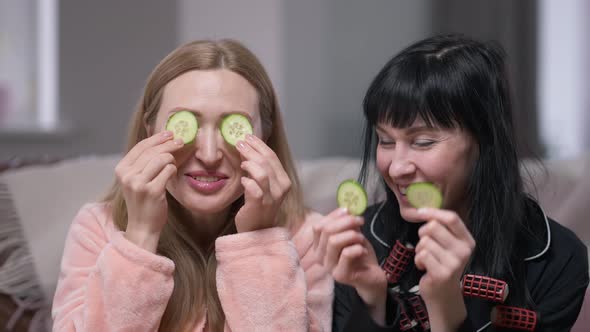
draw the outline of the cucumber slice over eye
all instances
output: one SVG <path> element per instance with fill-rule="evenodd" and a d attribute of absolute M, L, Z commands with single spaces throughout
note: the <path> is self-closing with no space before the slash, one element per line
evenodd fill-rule
<path fill-rule="evenodd" d="M 220 130 L 222 135 L 226 142 L 233 146 L 237 145 L 237 142 L 245 139 L 246 134 L 253 134 L 253 129 L 248 118 L 240 114 L 232 114 L 226 117 L 225 117 L 221 124 Z"/>
<path fill-rule="evenodd" d="M 339 186 L 337 192 L 337 202 L 339 207 L 346 207 L 351 214 L 356 215 L 362 215 L 366 209 L 368 204 L 368 199 L 367 194 L 363 187 L 355 180 L 350 179 L 342 182 Z"/>
<path fill-rule="evenodd" d="M 439 189 L 431 183 L 427 182 L 421 182 L 419 183 L 414 183 L 407 187 L 406 195 L 411 205 L 416 208 L 426 207 L 437 208 L 441 208 L 443 196 Z"/>
<path fill-rule="evenodd" d="M 180 111 L 171 115 L 168 120 L 166 124 L 166 130 L 172 131 L 175 139 L 179 138 L 183 140 L 184 144 L 188 144 L 193 142 L 196 136 L 198 129 L 198 124 L 197 120 L 195 116 L 192 112 L 186 111 Z"/>

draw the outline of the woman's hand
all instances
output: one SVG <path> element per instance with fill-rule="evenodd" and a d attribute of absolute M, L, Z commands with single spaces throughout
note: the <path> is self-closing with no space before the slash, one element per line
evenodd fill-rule
<path fill-rule="evenodd" d="M 324 217 L 314 228 L 314 244 L 319 262 L 328 270 L 337 282 L 354 287 L 361 298 L 367 306 L 374 320 L 382 326 L 385 322 L 385 309 L 387 282 L 385 273 L 379 265 L 372 246 L 360 231 L 360 227 L 364 222 L 363 217 L 354 217 L 347 213 L 346 209 L 339 208 Z"/>
<path fill-rule="evenodd" d="M 270 148 L 261 140 L 257 137 L 253 135 L 247 135 L 246 140 L 238 142 L 236 146 L 243 160 L 241 164 L 242 169 L 248 173 L 248 176 L 242 177 L 241 182 L 245 190 L 244 196 L 245 202 L 238 212 L 235 218 L 236 227 L 238 232 L 244 232 L 273 227 L 276 225 L 278 213 L 284 198 L 291 188 L 291 181 L 274 151 Z"/>
<path fill-rule="evenodd" d="M 166 185 L 169 179 L 176 174 L 177 170 L 172 152 L 176 151 L 183 147 L 182 140 L 173 140 L 171 131 L 165 131 L 144 139 L 132 148 L 117 165 L 115 169 L 116 177 L 121 187 L 127 208 L 128 216 L 128 222 L 125 234 L 128 240 L 149 251 L 156 252 L 160 234 L 167 221 L 168 215 L 166 196 Z"/>
<path fill-rule="evenodd" d="M 411 218 L 427 221 L 419 230 L 419 241 L 416 247 L 415 262 L 417 268 L 426 272 L 419 281 L 420 293 L 425 302 L 433 330 L 437 329 L 442 331 L 455 330 L 467 316 L 460 281 L 462 275 L 475 247 L 475 241 L 464 223 L 454 211 L 426 208 L 408 212 L 416 215 Z"/>

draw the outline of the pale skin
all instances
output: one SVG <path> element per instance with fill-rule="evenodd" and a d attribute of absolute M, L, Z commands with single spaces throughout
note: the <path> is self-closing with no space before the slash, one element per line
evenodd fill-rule
<path fill-rule="evenodd" d="M 232 203 L 244 194 L 245 202 L 236 215 L 235 220 L 237 232 L 245 232 L 274 227 L 278 210 L 291 185 L 290 180 L 275 153 L 260 138 L 262 134 L 257 92 L 251 84 L 238 74 L 223 69 L 218 70 L 186 72 L 169 82 L 164 89 L 162 103 L 154 123 L 146 124 L 146 128 L 151 135 L 134 146 L 118 164 L 115 171 L 122 188 L 128 211 L 128 224 L 125 235 L 130 241 L 147 250 L 155 252 L 162 231 L 167 221 L 168 205 L 165 192 L 170 193 L 187 211 L 191 220 L 191 235 L 197 243 L 211 242 L 226 224 Z M 199 131 L 194 142 L 186 145 L 172 138 L 171 132 L 163 130 L 165 123 L 170 115 L 179 110 L 188 110 L 195 114 L 199 122 Z M 225 142 L 219 130 L 219 125 L 226 115 L 239 113 L 249 118 L 254 128 L 254 135 L 249 135 L 234 147 Z M 215 189 L 198 189 L 215 183 Z"/>
<path fill-rule="evenodd" d="M 419 119 L 408 128 L 394 128 L 384 122 L 377 126 L 378 144 L 376 154 L 376 165 L 381 175 L 398 200 L 402 217 L 409 222 L 426 222 L 420 227 L 414 262 L 417 268 L 426 272 L 419 282 L 420 293 L 428 311 L 432 331 L 454 331 L 466 317 L 467 313 L 460 285 L 460 279 L 475 247 L 475 242 L 465 224 L 468 208 L 463 202 L 465 201 L 467 177 L 477 155 L 477 146 L 467 133 L 457 128 L 451 129 L 428 127 Z M 387 281 L 384 272 L 378 263 L 371 245 L 361 232 L 362 218 L 350 216 L 346 213 L 336 210 L 324 218 L 316 228 L 315 244 L 320 247 L 319 259 L 331 272 L 336 281 L 354 287 L 367 306 L 372 317 L 379 324 L 384 325 Z M 410 183 L 429 181 L 442 191 L 444 199 L 443 209 L 427 208 L 417 209 L 411 206 L 405 196 L 405 190 Z"/>

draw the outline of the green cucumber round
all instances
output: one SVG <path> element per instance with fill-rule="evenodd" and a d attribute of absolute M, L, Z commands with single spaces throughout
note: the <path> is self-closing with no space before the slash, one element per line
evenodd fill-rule
<path fill-rule="evenodd" d="M 166 130 L 172 131 L 175 139 L 179 138 L 183 140 L 184 144 L 188 144 L 192 143 L 195 139 L 198 129 L 198 122 L 195 116 L 192 112 L 186 111 L 180 111 L 171 115 L 168 120 L 166 124 Z"/>
<path fill-rule="evenodd" d="M 245 139 L 246 134 L 253 134 L 253 129 L 248 118 L 240 114 L 232 114 L 226 117 L 225 117 L 221 124 L 221 133 L 226 142 L 233 146 L 237 145 L 237 142 Z"/>
<path fill-rule="evenodd" d="M 443 198 L 442 194 L 438 188 L 431 183 L 427 182 L 420 182 L 418 183 L 414 183 L 409 186 L 406 191 L 406 196 L 411 205 L 416 208 L 426 207 L 437 208 L 441 208 Z"/>
<path fill-rule="evenodd" d="M 346 207 L 351 214 L 356 215 L 362 215 L 366 209 L 368 204 L 368 197 L 366 192 L 362 186 L 356 181 L 351 179 L 349 179 L 342 182 L 339 186 L 337 192 L 337 202 L 339 207 Z"/>

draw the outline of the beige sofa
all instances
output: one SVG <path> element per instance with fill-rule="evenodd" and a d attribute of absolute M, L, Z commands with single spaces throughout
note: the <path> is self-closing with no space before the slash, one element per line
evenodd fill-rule
<path fill-rule="evenodd" d="M 0 173 L 0 293 L 18 303 L 13 309 L 28 309 L 27 324 L 17 323 L 21 312 L 9 313 L 14 320 L 2 322 L 0 317 L 0 328 L 27 325 L 38 331 L 49 330 L 49 307 L 55 288 L 64 241 L 69 225 L 79 208 L 86 202 L 98 200 L 113 181 L 113 170 L 119 158 L 116 154 L 67 160 L 49 165 L 32 166 Z M 572 160 L 546 161 L 546 171 L 529 162 L 525 164 L 532 177 L 535 190 L 531 189 L 549 215 L 575 231 L 586 243 L 590 243 L 590 227 L 587 223 L 585 209 L 590 201 L 590 180 L 584 177 L 584 171 L 590 169 L 590 156 Z M 359 160 L 346 158 L 327 158 L 317 160 L 301 161 L 298 166 L 306 203 L 313 209 L 323 213 L 329 212 L 336 207 L 335 191 L 340 181 L 358 176 Z M 377 199 L 383 194 L 372 185 L 368 189 L 371 201 Z M 578 330 L 590 326 L 583 314 L 579 319 Z"/>

